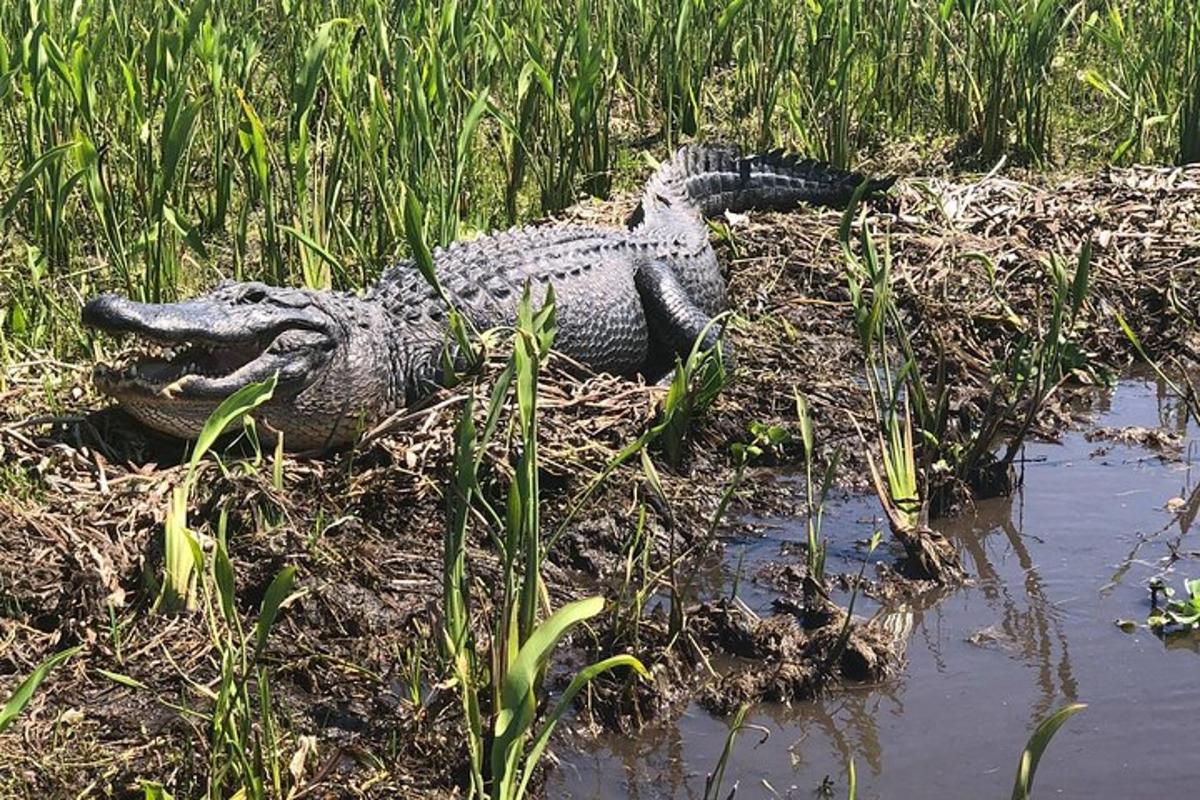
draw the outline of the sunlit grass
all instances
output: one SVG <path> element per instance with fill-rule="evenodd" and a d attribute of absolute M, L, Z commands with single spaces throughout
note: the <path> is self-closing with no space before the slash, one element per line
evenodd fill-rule
<path fill-rule="evenodd" d="M 255 277 L 313 287 L 358 288 L 410 248 L 404 219 L 409 196 L 427 212 L 426 233 L 434 244 L 560 209 L 584 193 L 605 196 L 626 159 L 612 137 L 614 114 L 673 145 L 682 137 L 738 137 L 758 146 L 785 144 L 845 164 L 884 139 L 947 134 L 988 160 L 1008 152 L 1043 160 L 1078 148 L 1112 160 L 1184 161 L 1200 156 L 1200 10 L 1182 0 L 1112 0 L 1087 6 L 1044 0 L 995 0 L 916 5 L 886 0 L 798 3 L 782 0 L 633 0 L 619 5 L 588 0 L 469 0 L 448 4 L 411 3 L 396 11 L 377 0 L 354 0 L 334 10 L 309 0 L 277 4 L 195 2 L 185 7 L 145 0 L 123 3 L 22 0 L 0 10 L 0 221 L 18 244 L 8 250 L 0 307 L 6 339 L 77 349 L 80 338 L 52 334 L 74 309 L 58 299 L 112 287 L 140 299 L 161 300 L 211 284 L 218 276 Z M 1081 141 L 1057 141 L 1065 130 Z"/>
<path fill-rule="evenodd" d="M 603 612 L 606 602 L 599 596 L 577 600 L 545 614 L 549 602 L 541 570 L 549 547 L 541 519 L 538 444 L 538 382 L 542 364 L 549 355 L 555 332 L 554 294 L 548 291 L 543 306 L 535 311 L 528 288 L 520 301 L 511 359 L 492 389 L 482 430 L 474 422 L 474 401 L 468 399 L 456 430 L 454 478 L 443 545 L 443 653 L 462 703 L 469 773 L 468 796 L 485 800 L 519 800 L 527 795 L 530 781 L 558 722 L 567 714 L 576 695 L 601 673 L 622 667 L 646 675 L 642 663 L 629 654 L 612 655 L 580 670 L 539 724 L 539 711 L 548 664 L 562 636 Z M 479 473 L 489 442 L 506 407 L 514 415 L 517 461 L 503 512 L 494 508 L 479 484 Z M 472 592 L 474 567 L 466 555 L 468 537 L 477 526 L 483 526 L 501 567 L 497 580 L 484 592 Z M 485 647 L 472 625 L 473 609 L 482 607 L 491 617 L 492 632 Z"/>

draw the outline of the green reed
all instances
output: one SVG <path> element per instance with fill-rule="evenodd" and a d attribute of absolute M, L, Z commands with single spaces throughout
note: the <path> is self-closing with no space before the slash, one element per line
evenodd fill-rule
<path fill-rule="evenodd" d="M 411 192 L 428 213 L 428 236 L 435 243 L 562 209 L 583 193 L 605 196 L 620 165 L 634 164 L 614 141 L 614 126 L 663 135 L 662 151 L 691 136 L 735 138 L 761 146 L 784 144 L 845 164 L 889 138 L 949 133 L 988 158 L 1011 152 L 1046 160 L 1079 149 L 1112 160 L 1186 161 L 1200 155 L 1200 10 L 1182 0 L 1112 0 L 1084 5 L 1056 0 L 950 0 L 928 7 L 889 0 L 624 0 L 459 0 L 392 7 L 378 0 L 350 0 L 334 9 L 309 0 L 262 5 L 244 0 L 171 5 L 152 0 L 17 0 L 0 9 L 0 224 L 13 243 L 0 258 L 5 336 L 26 345 L 40 324 L 57 332 L 36 346 L 78 352 L 71 298 L 113 288 L 141 299 L 167 299 L 210 285 L 221 275 L 344 289 L 361 287 L 407 250 L 403 200 Z M 25 267 L 26 252 L 36 253 L 37 275 Z"/>
<path fill-rule="evenodd" d="M 538 712 L 548 663 L 563 635 L 604 611 L 604 598 L 593 597 L 569 603 L 546 615 L 550 603 L 542 579 L 542 565 L 549 546 L 542 531 L 538 447 L 538 381 L 542 363 L 548 357 L 555 330 L 554 292 L 548 290 L 543 306 L 535 311 L 528 288 L 519 305 L 512 357 L 495 382 L 481 428 L 475 424 L 473 399 L 467 402 L 456 430 L 455 471 L 443 548 L 443 651 L 463 704 L 469 763 L 469 797 L 492 800 L 519 800 L 527 794 L 530 780 L 557 723 L 570 709 L 575 696 L 601 673 L 620 667 L 645 675 L 644 666 L 632 655 L 613 655 L 580 670 L 538 726 Z M 488 448 L 506 408 L 515 417 L 516 473 L 507 486 L 503 512 L 493 508 L 490 492 L 480 485 L 479 476 Z M 500 573 L 495 584 L 480 596 L 472 592 L 473 570 L 465 548 L 474 525 L 482 525 L 499 559 Z M 486 650 L 472 629 L 472 606 L 483 606 L 491 616 L 492 630 Z"/>
<path fill-rule="evenodd" d="M 879 249 L 865 221 L 859 229 L 857 250 L 851 244 L 855 202 L 844 214 L 840 233 L 850 299 L 865 366 L 888 498 L 908 528 L 916 528 L 931 511 L 938 515 L 963 492 L 979 497 L 1007 494 L 1014 487 L 1012 466 L 1047 401 L 1073 373 L 1088 373 L 1099 383 L 1107 377 L 1093 367 L 1078 343 L 1077 324 L 1088 300 L 1092 266 L 1092 244 L 1085 241 L 1072 265 L 1056 253 L 1043 260 L 1048 286 L 1038 323 L 1017 319 L 996 285 L 996 267 L 985 254 L 965 254 L 964 261 L 981 264 L 992 284 L 993 298 L 1018 329 L 992 359 L 988 398 L 971 426 L 954 425 L 951 413 L 951 388 L 946 376 L 944 354 L 938 349 L 935 362 L 922 361 L 896 300 L 889 242 Z"/>

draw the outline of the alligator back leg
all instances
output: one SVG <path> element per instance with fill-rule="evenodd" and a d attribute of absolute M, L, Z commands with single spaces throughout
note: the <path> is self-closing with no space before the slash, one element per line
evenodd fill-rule
<path fill-rule="evenodd" d="M 635 265 L 634 279 L 637 291 L 645 312 L 651 345 L 649 350 L 652 355 L 645 368 L 648 377 L 656 378 L 668 372 L 674 366 L 675 356 L 686 360 L 698 338 L 704 336 L 703 343 L 704 347 L 714 347 L 718 342 L 719 334 L 718 325 L 713 324 L 713 318 L 694 302 L 668 264 L 661 260 L 645 259 Z M 723 352 L 728 356 L 732 356 L 726 343 Z"/>

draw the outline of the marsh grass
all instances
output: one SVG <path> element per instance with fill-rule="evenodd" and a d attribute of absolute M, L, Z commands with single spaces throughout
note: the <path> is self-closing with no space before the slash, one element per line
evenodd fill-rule
<path fill-rule="evenodd" d="M 156 606 L 167 614 L 183 607 L 193 609 L 195 598 L 195 578 L 204 560 L 198 539 L 188 528 L 188 511 L 200 464 L 207 453 L 226 431 L 241 422 L 255 444 L 253 410 L 271 399 L 277 382 L 277 375 L 265 381 L 249 384 L 233 393 L 218 405 L 202 428 L 194 445 L 183 482 L 171 489 L 164 521 L 164 577 Z M 282 483 L 282 459 L 276 454 L 275 482 Z"/>
<path fill-rule="evenodd" d="M 286 796 L 300 778 L 307 751 L 291 753 L 288 749 L 289 735 L 276 718 L 269 671 L 265 658 L 269 637 L 282 609 L 302 593 L 293 590 L 297 569 L 284 567 L 265 589 L 253 627 L 245 628 L 236 594 L 236 573 L 228 550 L 228 508 L 220 508 L 214 536 L 206 537 L 188 527 L 188 516 L 201 463 L 221 437 L 240 423 L 254 447 L 254 457 L 240 466 L 255 471 L 264 465 L 251 413 L 273 396 L 275 377 L 235 391 L 212 412 L 197 439 L 182 482 L 170 490 L 164 528 L 164 576 L 155 606 L 162 613 L 194 612 L 202 622 L 217 674 L 212 683 L 199 683 L 192 675 L 180 673 L 180 678 L 207 706 L 192 708 L 159 699 L 166 709 L 206 723 L 203 752 L 208 761 L 203 772 L 207 797 L 233 796 L 256 800 Z M 131 690 L 148 691 L 147 685 L 125 675 L 101 669 L 100 675 Z M 80 649 L 73 647 L 43 664 L 31 679 L 40 682 L 48 669 Z M 282 485 L 282 458 L 277 446 L 272 472 L 272 484 Z M 159 783 L 144 783 L 146 797 L 170 797 Z M 114 617 L 112 637 L 117 660 L 122 662 L 118 627 Z M 25 703 L 36 684 L 29 681 L 17 691 Z M 174 670 L 179 668 L 168 652 L 166 661 Z M 0 712 L 0 730 L 6 720 Z"/>
<path fill-rule="evenodd" d="M 7 284 L 0 305 L 6 340 L 72 353 L 81 350 L 73 300 L 104 287 L 153 302 L 193 291 L 224 275 L 325 288 L 360 288 L 396 257 L 412 250 L 409 213 L 414 203 L 428 215 L 424 233 L 433 244 L 566 207 L 582 193 L 604 197 L 631 159 L 614 138 L 614 114 L 661 136 L 667 149 L 686 137 L 734 137 L 762 147 L 783 143 L 846 165 L 883 140 L 948 134 L 984 160 L 1015 152 L 1044 162 L 1078 146 L 1111 160 L 1189 161 L 1200 154 L 1200 10 L 1184 0 L 1111 0 L 1087 6 L 1046 0 L 991 0 L 918 7 L 889 0 L 796 3 L 779 0 L 635 0 L 617 5 L 590 0 L 465 0 L 392 9 L 377 0 L 354 0 L 334 11 L 309 0 L 262 6 L 242 0 L 174 6 L 148 0 L 120 3 L 19 0 L 0 10 L 0 226 L 16 237 L 1 265 Z M 1056 130 L 1077 138 L 1056 145 Z"/>
<path fill-rule="evenodd" d="M 1012 466 L 1043 408 L 1064 381 L 1080 375 L 1097 384 L 1108 382 L 1103 370 L 1091 366 L 1079 343 L 1078 324 L 1090 291 L 1092 244 L 1085 240 L 1071 268 L 1058 254 L 1050 254 L 1041 265 L 1049 286 L 1037 322 L 1020 320 L 996 287 L 994 263 L 981 254 L 967 260 L 980 263 L 988 273 L 994 295 L 1019 330 L 993 364 L 988 399 L 970 426 L 953 422 L 943 351 L 936 350 L 933 370 L 923 364 L 894 295 L 890 243 L 879 249 L 865 222 L 860 226 L 856 250 L 850 243 L 852 208 L 845 213 L 841 233 L 847 280 L 875 420 L 888 501 L 906 526 L 917 527 L 933 512 L 942 513 L 962 498 L 963 491 L 980 498 L 1009 493 L 1014 485 Z"/>
<path fill-rule="evenodd" d="M 528 287 L 520 301 L 511 360 L 492 390 L 482 432 L 473 423 L 473 403 L 468 401 L 456 430 L 455 472 L 443 549 L 443 650 L 463 705 L 470 777 L 468 796 L 496 800 L 523 799 L 555 726 L 568 712 L 576 695 L 600 674 L 620 667 L 645 675 L 643 664 L 631 655 L 613 655 L 581 669 L 538 725 L 540 700 L 550 659 L 561 637 L 604 611 L 602 596 L 573 601 L 544 616 L 549 601 L 541 574 L 547 548 L 540 516 L 537 397 L 540 366 L 549 353 L 555 330 L 554 292 L 547 292 L 543 307 L 534 311 Z M 482 459 L 511 393 L 519 453 L 503 514 L 492 507 L 478 480 Z M 498 584 L 474 600 L 466 547 L 474 519 L 480 518 L 501 565 Z M 482 606 L 492 618 L 492 630 L 486 648 L 472 629 L 472 607 Z"/>
<path fill-rule="evenodd" d="M 265 591 L 252 634 L 244 631 L 236 605 L 233 565 L 228 556 L 225 520 L 222 516 L 208 580 L 200 581 L 204 591 L 203 612 L 220 667 L 216 689 L 204 693 L 213 699 L 208 747 L 207 796 L 223 796 L 239 792 L 249 800 L 287 796 L 286 784 L 299 778 L 289 777 L 283 733 L 276 718 L 268 670 L 263 658 L 271 630 L 282 607 L 293 599 L 294 567 L 286 567 L 275 576 Z"/>

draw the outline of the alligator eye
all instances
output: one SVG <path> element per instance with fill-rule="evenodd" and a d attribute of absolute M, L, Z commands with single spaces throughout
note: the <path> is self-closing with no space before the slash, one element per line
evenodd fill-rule
<path fill-rule="evenodd" d="M 239 303 L 259 303 L 266 299 L 266 290 L 260 287 L 248 287 L 241 295 L 239 299 Z"/>

